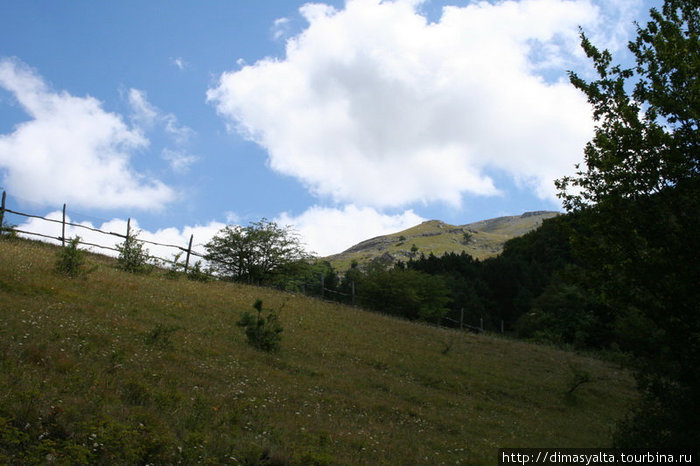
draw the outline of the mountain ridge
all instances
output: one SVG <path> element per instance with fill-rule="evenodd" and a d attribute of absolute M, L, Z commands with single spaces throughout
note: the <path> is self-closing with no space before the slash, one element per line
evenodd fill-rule
<path fill-rule="evenodd" d="M 436 219 L 426 221 L 402 231 L 374 237 L 360 242 L 340 253 L 324 257 L 337 270 L 347 270 L 353 262 L 363 265 L 373 261 L 379 261 L 388 265 L 420 256 L 421 253 L 439 255 L 452 252 L 458 253 L 465 252 L 480 260 L 496 256 L 502 251 L 504 243 L 510 239 L 523 235 L 539 227 L 544 220 L 560 215 L 557 211 L 531 211 L 518 215 L 497 217 L 461 225 L 452 225 Z"/>

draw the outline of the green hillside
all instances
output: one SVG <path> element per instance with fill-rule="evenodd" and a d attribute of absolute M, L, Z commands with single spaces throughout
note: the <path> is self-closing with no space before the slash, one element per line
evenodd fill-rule
<path fill-rule="evenodd" d="M 563 351 L 495 337 L 449 331 L 292 294 L 224 282 L 203 283 L 167 278 L 162 271 L 137 276 L 117 270 L 111 259 L 96 255 L 88 258 L 98 268 L 84 278 L 70 279 L 53 273 L 57 247 L 17 240 L 0 243 L 0 463 L 116 464 L 496 464 L 498 447 L 609 447 L 611 430 L 637 395 L 629 373 L 605 362 Z M 265 307 L 279 309 L 284 331 L 280 353 L 261 353 L 247 345 L 242 330 L 234 325 L 243 310 L 249 310 L 256 299 L 263 299 Z M 590 381 L 570 391 L 581 374 L 590 376 Z"/>
<path fill-rule="evenodd" d="M 341 253 L 326 258 L 336 270 L 343 271 L 347 270 L 353 261 L 364 264 L 374 259 L 378 259 L 388 264 L 417 257 L 422 253 L 426 255 L 433 254 L 439 256 L 449 252 L 465 252 L 478 259 L 485 259 L 497 255 L 502 251 L 504 243 L 510 239 L 522 235 L 539 227 L 543 220 L 559 215 L 557 212 L 539 211 L 530 212 L 517 216 L 506 216 L 459 226 L 452 225 L 436 220 L 427 221 L 406 230 L 392 234 L 377 237 L 361 242 Z"/>

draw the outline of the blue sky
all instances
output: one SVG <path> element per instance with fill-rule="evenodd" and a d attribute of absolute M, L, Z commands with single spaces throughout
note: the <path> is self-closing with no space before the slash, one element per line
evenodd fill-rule
<path fill-rule="evenodd" d="M 578 46 L 577 27 L 582 26 L 594 41 L 622 57 L 636 21 L 661 2 L 634 0 L 535 0 L 476 2 L 464 0 L 356 0 L 309 3 L 293 1 L 39 1 L 3 1 L 0 22 L 0 186 L 8 192 L 8 207 L 54 217 L 65 201 L 71 220 L 120 229 L 131 216 L 145 238 L 185 244 L 191 233 L 200 246 L 227 223 L 246 224 L 264 217 L 298 229 L 309 249 L 323 255 L 339 252 L 363 239 L 404 229 L 431 218 L 458 224 L 534 210 L 560 210 L 552 180 L 572 172 L 593 129 L 585 98 L 568 84 L 565 71 L 571 68 L 585 75 L 591 71 Z M 11 222 L 54 235 L 51 224 L 17 218 Z"/>

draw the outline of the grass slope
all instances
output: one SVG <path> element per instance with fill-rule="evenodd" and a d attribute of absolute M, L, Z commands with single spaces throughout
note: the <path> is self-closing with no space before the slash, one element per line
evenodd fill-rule
<path fill-rule="evenodd" d="M 25 241 L 0 241 L 0 463 L 51 462 L 62 464 L 206 463 L 234 464 L 496 464 L 498 447 L 608 447 L 611 430 L 636 395 L 630 374 L 604 362 L 545 347 L 488 336 L 476 336 L 404 321 L 302 296 L 224 282 L 205 283 L 168 279 L 159 271 L 142 277 L 118 271 L 109 258 L 90 256 L 98 269 L 83 279 L 65 278 L 52 273 L 57 247 Z M 281 353 L 270 355 L 250 348 L 235 321 L 259 297 L 267 307 L 280 309 L 284 328 Z M 587 371 L 593 380 L 567 395 L 576 371 Z"/>
<path fill-rule="evenodd" d="M 460 226 L 450 225 L 437 220 L 430 220 L 403 231 L 366 240 L 341 253 L 326 258 L 336 270 L 343 272 L 349 268 L 353 260 L 362 265 L 376 258 L 380 258 L 388 264 L 399 260 L 405 261 L 422 253 L 426 255 L 432 254 L 439 256 L 449 252 L 460 253 L 464 251 L 473 257 L 482 260 L 497 255 L 502 251 L 504 243 L 510 239 L 524 234 L 540 226 L 543 220 L 559 214 L 555 212 L 539 211 L 516 216 L 501 217 Z M 411 251 L 414 245 L 418 248 L 417 252 Z M 465 232 L 470 238 L 465 238 Z"/>

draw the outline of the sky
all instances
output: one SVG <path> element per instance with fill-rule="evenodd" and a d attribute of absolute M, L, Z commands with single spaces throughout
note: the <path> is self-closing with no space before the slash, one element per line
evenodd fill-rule
<path fill-rule="evenodd" d="M 552 181 L 574 172 L 595 125 L 584 95 L 568 82 L 568 69 L 592 79 L 592 70 L 579 45 L 579 29 L 621 61 L 629 60 L 625 45 L 635 34 L 634 20 L 644 21 L 650 7 L 661 7 L 661 0 L 524 0 L 502 1 L 438 0 L 329 0 L 316 3 L 288 0 L 243 1 L 123 0 L 113 2 L 25 0 L 0 0 L 0 189 L 6 191 L 8 209 L 60 219 L 63 203 L 70 221 L 125 234 L 127 218 L 143 239 L 186 246 L 192 234 L 197 251 L 225 225 L 245 225 L 265 218 L 298 231 L 308 251 L 323 256 L 338 253 L 364 239 L 408 228 L 434 218 L 455 225 L 536 210 L 562 210 Z M 7 220 L 25 230 L 60 236 L 60 225 L 15 216 Z M 78 234 L 98 244 L 113 244 L 115 239 L 72 228 L 66 236 Z M 150 251 L 170 257 L 175 251 Z"/>

